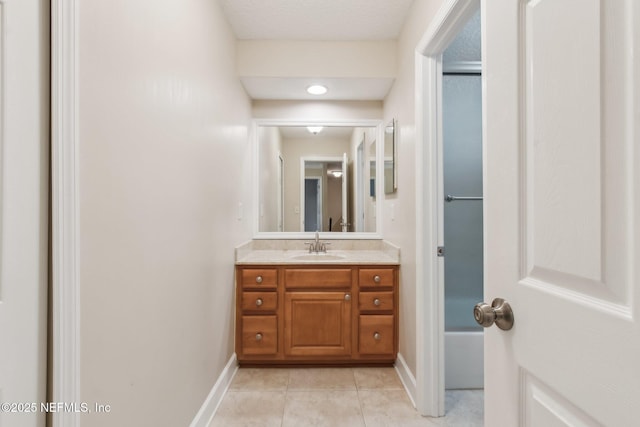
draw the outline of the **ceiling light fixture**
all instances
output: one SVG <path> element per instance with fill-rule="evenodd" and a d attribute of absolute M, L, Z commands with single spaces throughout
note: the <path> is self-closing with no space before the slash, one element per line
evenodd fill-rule
<path fill-rule="evenodd" d="M 312 85 L 308 87 L 307 86 L 307 91 L 309 94 L 316 95 L 322 95 L 326 94 L 328 90 L 326 86 L 320 85 Z"/>
<path fill-rule="evenodd" d="M 311 133 L 315 135 L 316 135 L 319 133 L 323 130 L 323 126 L 307 126 L 307 130 Z"/>
<path fill-rule="evenodd" d="M 333 177 L 338 178 L 342 177 L 342 171 L 340 170 L 335 170 L 330 172 L 331 175 L 332 173 Z"/>

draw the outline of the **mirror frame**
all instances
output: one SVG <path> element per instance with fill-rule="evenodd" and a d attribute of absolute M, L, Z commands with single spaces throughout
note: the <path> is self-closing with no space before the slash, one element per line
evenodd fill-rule
<path fill-rule="evenodd" d="M 367 127 L 376 127 L 376 160 L 377 164 L 384 160 L 384 120 L 370 119 L 338 120 L 294 120 L 272 119 L 254 119 L 251 132 L 253 176 L 252 180 L 253 186 L 252 190 L 253 216 L 253 239 L 312 239 L 315 233 L 309 232 L 259 232 L 259 225 L 259 185 L 260 181 L 258 127 L 263 126 L 275 127 L 290 126 L 304 127 L 309 126 L 316 126 Z M 320 232 L 320 238 L 324 240 L 382 240 L 382 221 L 384 197 L 378 197 L 375 204 L 376 232 Z M 384 172 L 383 168 L 377 168 L 375 188 L 376 194 L 384 194 Z"/>

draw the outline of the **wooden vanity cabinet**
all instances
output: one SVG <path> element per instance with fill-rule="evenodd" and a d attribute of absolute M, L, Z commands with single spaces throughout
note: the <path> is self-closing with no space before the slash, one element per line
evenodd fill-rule
<path fill-rule="evenodd" d="M 398 298 L 398 266 L 305 265 L 257 266 L 237 265 L 236 270 L 236 352 L 240 364 L 386 364 L 394 362 L 397 354 L 398 322 L 397 310 Z"/>

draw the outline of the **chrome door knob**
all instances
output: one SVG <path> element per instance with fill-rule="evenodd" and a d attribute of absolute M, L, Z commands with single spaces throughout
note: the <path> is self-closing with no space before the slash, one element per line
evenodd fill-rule
<path fill-rule="evenodd" d="M 377 341 L 378 341 L 382 338 L 381 337 L 380 333 L 376 332 L 375 332 L 373 336 L 373 338 Z"/>
<path fill-rule="evenodd" d="M 258 283 L 259 284 L 263 282 L 263 280 L 262 276 L 257 276 L 255 280 L 257 284 Z"/>
<path fill-rule="evenodd" d="M 344 295 L 344 299 L 347 301 L 350 301 L 351 299 L 351 295 L 347 293 L 347 294 Z"/>
<path fill-rule="evenodd" d="M 513 327 L 514 319 L 513 312 L 508 302 L 500 298 L 495 298 L 492 303 L 491 306 L 485 303 L 478 303 L 474 308 L 474 317 L 477 323 L 485 328 L 489 327 L 495 323 L 497 327 L 503 330 L 509 330 Z"/>
<path fill-rule="evenodd" d="M 375 275 L 373 278 L 373 281 L 376 283 L 380 283 L 381 281 L 381 277 L 379 275 Z"/>
<path fill-rule="evenodd" d="M 257 298 L 255 303 L 257 307 L 258 306 L 259 307 L 263 305 L 263 300 L 261 298 Z"/>
<path fill-rule="evenodd" d="M 257 333 L 255 337 L 256 341 L 261 341 L 263 339 L 263 335 L 261 333 Z"/>
<path fill-rule="evenodd" d="M 380 299 L 376 298 L 373 300 L 373 304 L 376 306 L 380 306 L 381 304 L 381 303 Z"/>

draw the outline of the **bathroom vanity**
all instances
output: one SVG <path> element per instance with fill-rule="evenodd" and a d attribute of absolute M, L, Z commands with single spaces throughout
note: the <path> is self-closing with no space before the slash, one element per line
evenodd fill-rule
<path fill-rule="evenodd" d="M 398 289 L 399 255 L 396 248 L 387 247 L 381 242 L 365 245 L 366 249 L 358 249 L 358 243 L 345 243 L 350 248 L 311 254 L 302 250 L 282 248 L 262 249 L 254 249 L 260 245 L 254 241 L 251 249 L 236 252 L 236 351 L 239 362 L 245 365 L 272 364 L 351 364 L 391 364 L 396 360 L 398 336 Z M 300 242 L 293 242 L 291 247 L 300 247 Z M 340 242 L 331 242 L 336 246 L 340 246 Z M 380 249 L 370 249 L 378 245 Z"/>

